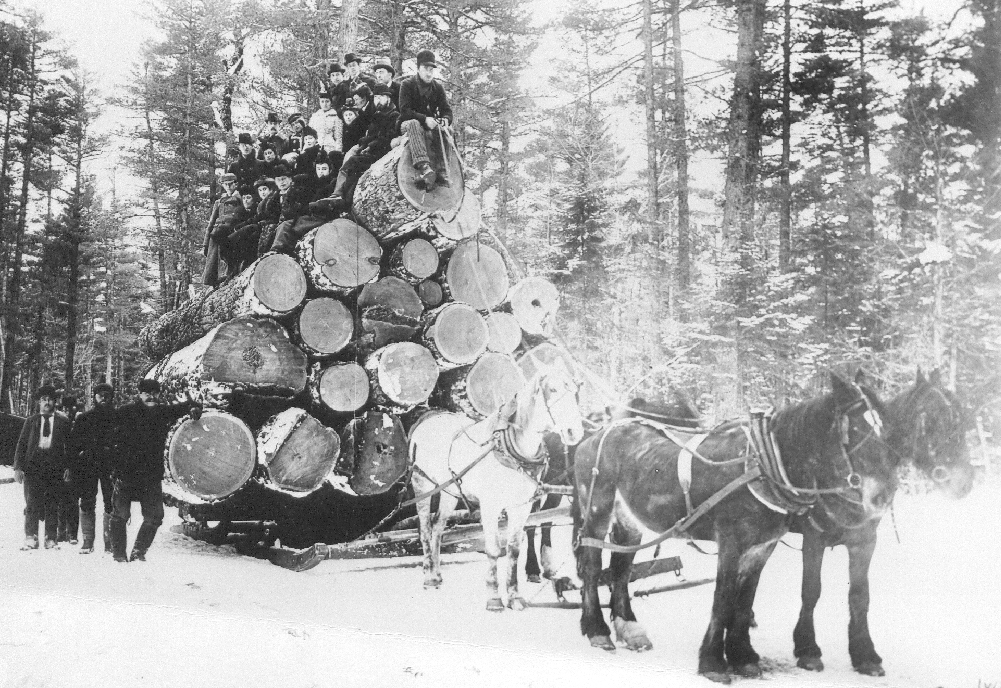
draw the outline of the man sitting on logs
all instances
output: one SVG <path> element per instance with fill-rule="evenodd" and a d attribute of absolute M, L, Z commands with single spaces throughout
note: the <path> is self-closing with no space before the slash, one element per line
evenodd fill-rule
<path fill-rule="evenodd" d="M 162 486 L 164 471 L 163 453 L 167 434 L 175 422 L 187 413 L 196 421 L 201 417 L 201 407 L 191 404 L 161 405 L 158 400 L 160 385 L 156 380 L 145 379 L 138 381 L 138 399 L 120 408 L 117 415 L 116 444 L 116 460 L 113 472 L 114 480 L 113 513 L 111 524 L 112 545 L 114 561 L 127 563 L 127 524 L 131 515 L 131 502 L 140 501 L 143 522 L 136 536 L 130 561 L 145 561 L 145 556 L 164 517 Z"/>
<path fill-rule="evenodd" d="M 223 189 L 223 193 L 221 197 L 213 206 L 206 229 L 203 248 L 203 254 L 206 258 L 202 279 L 203 284 L 215 288 L 226 275 L 226 267 L 220 256 L 220 245 L 216 237 L 222 234 L 227 234 L 235 225 L 233 219 L 241 210 L 243 206 L 241 198 L 237 192 L 236 174 L 226 173 L 220 177 L 220 183 Z"/>
<path fill-rule="evenodd" d="M 242 208 L 234 217 L 229 230 L 219 235 L 218 239 L 220 246 L 220 255 L 227 266 L 227 272 L 224 282 L 228 281 L 239 274 L 251 263 L 256 259 L 257 247 L 257 239 L 255 219 L 257 200 L 253 188 L 249 185 L 238 188 L 242 203 Z"/>
<path fill-rule="evenodd" d="M 231 173 L 236 175 L 238 186 L 251 185 L 263 172 L 264 163 L 257 159 L 253 144 L 253 139 L 249 133 L 244 132 L 239 134 L 238 140 L 239 154 L 238 158 L 228 167 L 227 172 Z"/>
<path fill-rule="evenodd" d="M 94 551 L 97 494 L 99 486 L 102 494 L 104 547 L 106 552 L 111 552 L 110 526 L 113 509 L 111 471 L 114 465 L 113 455 L 115 443 L 116 416 L 113 387 L 107 383 L 98 383 L 93 389 L 93 407 L 79 416 L 72 429 L 70 445 L 71 479 L 80 496 L 80 516 L 83 538 L 80 554 L 88 554 Z"/>
<path fill-rule="evenodd" d="M 423 182 L 426 189 L 431 189 L 435 183 L 437 176 L 429 161 L 427 137 L 435 130 L 447 126 L 451 124 L 453 117 L 444 89 L 440 83 L 433 78 L 437 65 L 433 51 L 423 50 L 417 54 L 417 75 L 411 76 L 404 80 L 400 87 L 400 129 L 408 138 L 417 179 Z"/>
<path fill-rule="evenodd" d="M 311 177 L 315 174 L 314 166 L 316 157 L 322 150 L 319 145 L 317 132 L 310 127 L 306 127 L 302 130 L 303 146 L 296 160 L 294 168 L 296 175 L 306 175 Z"/>
<path fill-rule="evenodd" d="M 313 190 L 310 200 L 314 201 L 326 198 L 333 194 L 335 187 L 338 173 L 340 169 L 339 163 L 336 170 L 335 169 L 330 156 L 321 150 L 314 163 L 314 177 Z"/>
<path fill-rule="evenodd" d="M 338 175 L 336 185 L 330 197 L 310 204 L 310 212 L 320 215 L 328 215 L 349 210 L 354 188 L 361 175 L 374 163 L 391 150 L 391 141 L 396 134 L 399 115 L 391 100 L 391 90 L 383 84 L 378 84 L 373 91 L 375 109 L 373 118 L 365 134 L 359 142 L 357 150 L 347 157 Z"/>
<path fill-rule="evenodd" d="M 319 222 L 304 222 L 300 219 L 309 212 L 310 190 L 309 178 L 301 175 L 293 177 L 291 171 L 286 167 L 277 172 L 276 180 L 281 196 L 281 206 L 280 223 L 276 229 L 274 239 L 270 246 L 270 250 L 286 253 L 291 253 L 299 239 L 308 231 L 319 224 Z M 262 233 L 262 242 L 266 236 Z"/>
<path fill-rule="evenodd" d="M 391 92 L 391 99 L 394 107 L 399 108 L 399 95 L 400 87 L 399 82 L 394 81 L 395 69 L 388 60 L 382 59 L 373 66 L 373 70 L 377 83 L 387 86 Z"/>

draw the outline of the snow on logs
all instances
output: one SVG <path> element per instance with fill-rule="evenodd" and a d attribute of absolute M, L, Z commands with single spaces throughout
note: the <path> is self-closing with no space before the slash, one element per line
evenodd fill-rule
<path fill-rule="evenodd" d="M 407 437 L 400 419 L 393 414 L 376 410 L 372 410 L 348 422 L 343 432 L 341 457 L 335 469 L 337 473 L 350 476 L 348 484 L 357 495 L 374 495 L 385 491 L 405 474 L 408 466 L 408 446 Z"/>
<path fill-rule="evenodd" d="M 306 297 L 307 283 L 302 269 L 293 258 L 280 254 L 267 254 L 259 259 L 231 281 L 201 299 L 192 299 L 181 307 L 166 314 L 143 329 L 138 338 L 139 347 L 152 359 L 159 359 L 194 341 L 216 326 L 237 317 L 248 315 L 272 317 L 281 317 L 295 310 Z"/>
<path fill-rule="evenodd" d="M 331 472 L 340 454 L 340 438 L 336 431 L 325 426 L 301 408 L 292 407 L 274 416 L 262 427 L 257 436 L 257 449 L 261 464 L 265 466 L 270 484 L 284 492 L 296 495 L 305 495 L 317 489 Z"/>
<path fill-rule="evenodd" d="M 362 227 L 349 220 L 341 218 L 324 224 L 308 232 L 298 243 L 299 259 L 313 287 L 319 292 L 346 294 L 364 284 L 378 280 L 382 250 L 376 238 Z"/>
<path fill-rule="evenodd" d="M 197 421 L 186 416 L 176 423 L 167 437 L 165 462 L 167 491 L 180 499 L 192 503 L 212 502 L 232 495 L 250 479 L 256 464 L 256 445 L 253 433 L 242 420 L 228 413 L 215 410 L 206 410 Z"/>
<path fill-rule="evenodd" d="M 377 405 L 401 413 L 408 411 L 427 400 L 438 383 L 439 367 L 430 351 L 421 345 L 411 342 L 396 342 L 375 351 L 366 358 L 364 365 L 370 379 L 370 399 Z"/>

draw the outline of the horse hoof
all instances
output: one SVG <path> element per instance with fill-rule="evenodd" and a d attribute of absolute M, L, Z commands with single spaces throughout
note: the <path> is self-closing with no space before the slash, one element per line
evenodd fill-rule
<path fill-rule="evenodd" d="M 610 652 L 615 652 L 616 647 L 609 636 L 594 636 L 589 638 L 591 646 L 597 648 Z"/>
<path fill-rule="evenodd" d="M 700 674 L 707 679 L 714 682 L 724 684 L 730 684 L 732 680 L 730 676 L 726 672 L 712 671 L 700 672 Z"/>
<path fill-rule="evenodd" d="M 423 585 L 425 589 L 439 589 L 443 581 L 439 578 L 435 579 L 433 578 L 431 579 L 426 579 Z"/>
<path fill-rule="evenodd" d="M 511 609 L 515 611 L 524 611 L 528 606 L 526 601 L 520 596 L 516 596 L 509 599 L 507 606 Z"/>
<path fill-rule="evenodd" d="M 625 621 L 620 618 L 614 618 L 613 623 L 617 640 L 624 643 L 629 650 L 640 652 L 649 650 L 653 647 L 644 630 L 636 621 Z"/>
<path fill-rule="evenodd" d="M 502 600 L 496 597 L 488 600 L 486 607 L 487 610 L 493 612 L 501 612 L 504 610 L 504 606 Z"/>
<path fill-rule="evenodd" d="M 532 574 L 527 576 L 527 581 L 531 583 L 541 583 L 541 579 L 540 575 L 536 574 Z"/>
<path fill-rule="evenodd" d="M 552 579 L 553 585 L 558 594 L 567 591 L 580 589 L 578 585 L 569 577 L 564 576 L 562 577 Z"/>
<path fill-rule="evenodd" d="M 805 670 L 819 672 L 824 670 L 824 664 L 820 657 L 800 657 L 797 662 L 797 666 Z"/>
<path fill-rule="evenodd" d="M 733 668 L 734 673 L 744 678 L 753 678 L 751 679 L 761 678 L 762 674 L 762 671 L 758 663 L 748 663 L 737 666 Z"/>
<path fill-rule="evenodd" d="M 864 662 L 855 667 L 856 671 L 861 674 L 870 676 L 879 677 L 885 676 L 885 671 L 879 662 Z"/>

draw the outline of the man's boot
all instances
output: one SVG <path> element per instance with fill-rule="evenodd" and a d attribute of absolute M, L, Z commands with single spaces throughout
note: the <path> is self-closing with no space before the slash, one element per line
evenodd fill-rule
<path fill-rule="evenodd" d="M 37 535 L 29 535 L 25 537 L 25 541 L 21 548 L 22 551 L 35 550 L 39 548 L 39 540 Z"/>
<path fill-rule="evenodd" d="M 423 182 L 424 186 L 426 190 L 431 190 L 435 184 L 437 178 L 437 174 L 429 162 L 425 161 L 414 165 L 416 172 L 416 177 L 417 181 Z"/>
<path fill-rule="evenodd" d="M 83 541 L 80 554 L 86 554 L 93 553 L 96 527 L 96 512 L 81 512 L 80 518 Z"/>
<path fill-rule="evenodd" d="M 110 525 L 112 518 L 111 514 L 105 512 L 103 516 L 103 533 L 104 549 L 106 554 L 112 552 L 112 538 Z"/>
<path fill-rule="evenodd" d="M 127 529 L 125 521 L 117 518 L 112 518 L 110 524 L 110 529 L 113 557 L 116 562 L 128 562 L 127 551 Z"/>
<path fill-rule="evenodd" d="M 330 197 L 325 201 L 329 201 L 327 208 L 332 211 L 337 212 L 345 212 L 350 209 L 352 193 L 357 181 L 357 177 L 349 175 L 342 169 L 338 174 L 336 183 L 333 191 Z"/>
<path fill-rule="evenodd" d="M 148 549 L 151 545 L 158 529 L 143 523 L 140 527 L 135 540 L 131 556 L 129 561 L 145 561 L 145 555 Z"/>

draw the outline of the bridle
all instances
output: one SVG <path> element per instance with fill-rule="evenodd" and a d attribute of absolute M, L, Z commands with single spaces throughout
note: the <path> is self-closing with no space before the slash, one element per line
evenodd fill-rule
<path fill-rule="evenodd" d="M 844 480 L 852 490 L 860 490 L 862 486 L 861 476 L 856 469 L 852 456 L 873 438 L 882 441 L 882 419 L 871 403 L 863 390 L 858 388 L 860 393 L 860 398 L 841 411 L 839 415 L 839 439 L 840 451 L 849 471 Z M 863 417 L 869 429 L 865 436 L 854 446 L 850 445 L 851 413 L 859 407 L 865 407 Z"/>
<path fill-rule="evenodd" d="M 918 465 L 916 459 L 919 455 L 919 442 L 924 439 L 925 447 L 925 453 L 933 465 L 930 477 L 938 483 L 948 479 L 949 471 L 948 467 L 955 463 L 956 459 L 950 452 L 943 452 L 944 460 L 939 460 L 940 450 L 952 442 L 951 438 L 954 434 L 962 432 L 963 421 L 961 413 L 956 410 L 955 406 L 942 390 L 931 384 L 930 389 L 921 396 L 915 404 L 919 409 L 923 399 L 929 395 L 934 394 L 940 398 L 949 413 L 949 423 L 948 430 L 936 434 L 942 438 L 933 444 L 928 441 L 931 434 L 926 427 L 927 411 L 922 411 L 918 414 L 916 431 L 913 438 L 912 457 Z"/>

